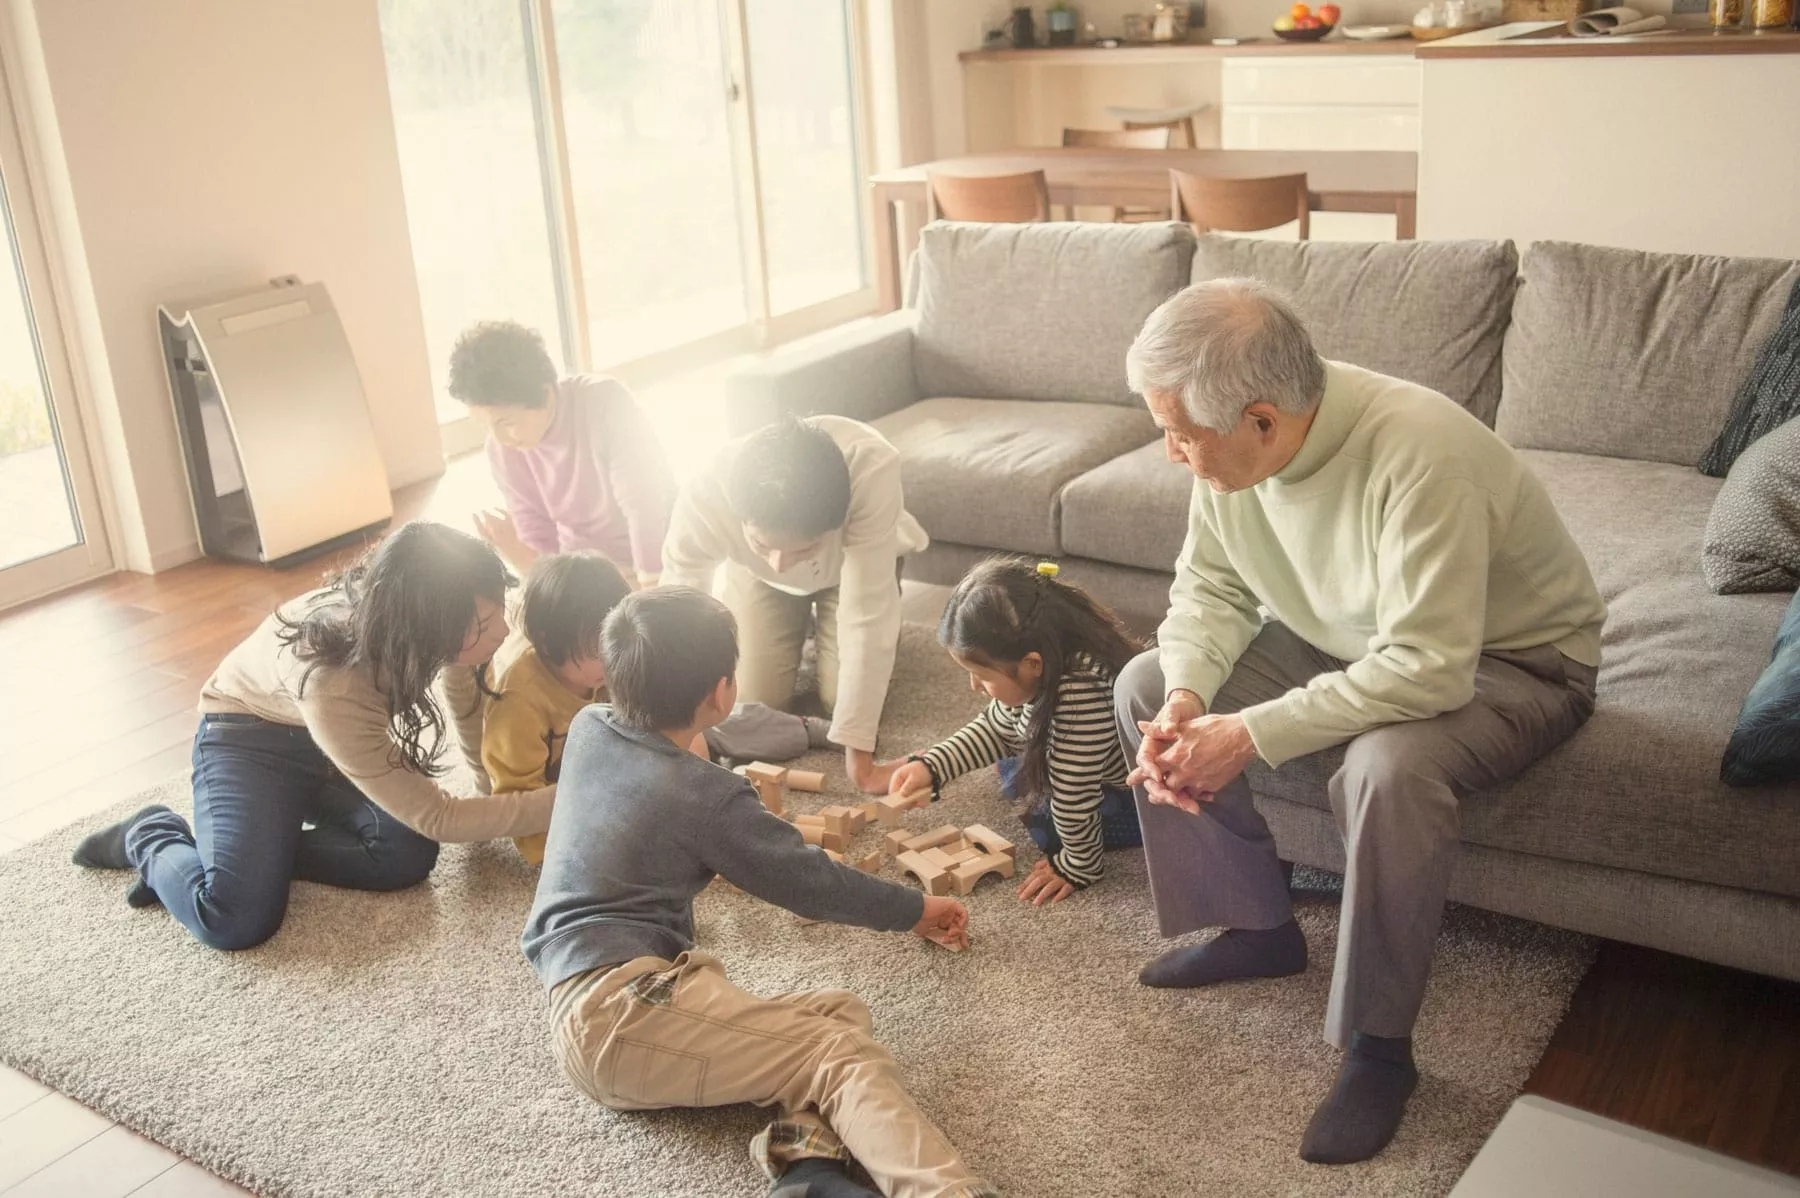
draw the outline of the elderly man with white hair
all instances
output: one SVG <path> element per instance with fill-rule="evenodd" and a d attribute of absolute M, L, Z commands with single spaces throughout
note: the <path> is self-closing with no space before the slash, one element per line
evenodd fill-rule
<path fill-rule="evenodd" d="M 1153 897 L 1165 937 L 1222 927 L 1219 937 L 1164 953 L 1141 972 L 1147 986 L 1186 987 L 1302 972 L 1308 952 L 1291 910 L 1287 872 L 1242 773 L 1256 759 L 1271 767 L 1348 743 L 1328 794 L 1348 859 L 1325 1036 L 1344 1053 L 1337 1079 L 1306 1128 L 1299 1154 L 1310 1162 L 1345 1163 L 1371 1158 L 1392 1139 L 1417 1078 L 1410 1042 L 1459 845 L 1459 803 L 1513 777 L 1569 736 L 1591 715 L 1605 608 L 1585 562 L 1540 483 L 1501 439 L 1451 400 L 1427 388 L 1318 356 L 1303 324 L 1279 295 L 1251 279 L 1222 279 L 1188 287 L 1153 312 L 1127 355 L 1128 376 L 1163 430 L 1168 456 L 1195 474 L 1187 535 L 1157 647 L 1130 662 L 1115 687 L 1120 732 L 1131 751 Z"/>

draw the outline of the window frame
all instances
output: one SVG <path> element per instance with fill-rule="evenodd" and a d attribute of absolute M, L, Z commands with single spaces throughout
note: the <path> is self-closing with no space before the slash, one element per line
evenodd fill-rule
<path fill-rule="evenodd" d="M 750 318 L 743 324 L 637 358 L 611 362 L 596 362 L 592 349 L 561 90 L 552 0 L 520 0 L 541 176 L 549 228 L 562 353 L 570 373 L 603 373 L 637 389 L 735 357 L 765 351 L 878 312 L 876 249 L 871 236 L 866 181 L 871 171 L 874 137 L 869 28 L 866 0 L 843 0 L 850 88 L 852 164 L 858 181 L 857 221 L 862 285 L 857 289 L 778 315 L 772 313 L 761 161 L 756 139 L 754 78 L 749 63 L 748 0 L 713 0 L 722 19 L 727 58 L 725 79 L 740 222 L 739 239 Z M 485 439 L 481 426 L 467 415 L 440 422 L 445 457 L 474 452 Z"/>

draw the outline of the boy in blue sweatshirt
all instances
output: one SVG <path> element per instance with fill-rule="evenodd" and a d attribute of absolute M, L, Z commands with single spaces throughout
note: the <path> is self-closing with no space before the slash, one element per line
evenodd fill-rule
<path fill-rule="evenodd" d="M 692 899 L 715 875 L 803 917 L 902 932 L 957 946 L 966 944 L 967 913 L 961 904 L 862 874 L 805 844 L 796 828 L 765 811 L 749 782 L 686 751 L 695 736 L 731 713 L 736 697 L 737 632 L 728 608 L 696 589 L 666 587 L 630 594 L 604 622 L 602 650 L 612 703 L 582 710 L 570 729 L 538 890 L 521 942 L 550 998 L 553 1051 L 578 1090 L 618 1110 L 752 1103 L 779 1106 L 781 1114 L 752 1145 L 781 1198 L 847 1198 L 871 1194 L 843 1171 L 852 1154 L 889 1198 L 974 1198 L 998 1193 L 963 1166 L 957 1151 L 906 1094 L 892 1056 L 872 1038 L 869 1011 L 852 993 L 827 989 L 760 999 L 731 985 L 719 960 L 693 947 Z"/>

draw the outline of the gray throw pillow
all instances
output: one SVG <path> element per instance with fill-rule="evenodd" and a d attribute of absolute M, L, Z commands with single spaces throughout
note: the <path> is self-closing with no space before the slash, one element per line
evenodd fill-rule
<path fill-rule="evenodd" d="M 1800 584 L 1800 418 L 1794 418 L 1750 444 L 1738 457 L 1715 500 L 1705 533 L 1702 565 L 1709 587 L 1719 594 L 1795 590 Z"/>

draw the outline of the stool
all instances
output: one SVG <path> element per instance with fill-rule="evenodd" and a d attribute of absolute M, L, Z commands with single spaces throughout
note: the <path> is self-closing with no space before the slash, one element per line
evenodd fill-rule
<path fill-rule="evenodd" d="M 1197 148 L 1197 137 L 1193 117 L 1211 107 L 1210 103 L 1202 103 L 1159 109 L 1151 109 L 1120 106 L 1107 106 L 1108 114 L 1121 121 L 1127 130 L 1163 127 L 1182 131 L 1188 148 Z"/>

